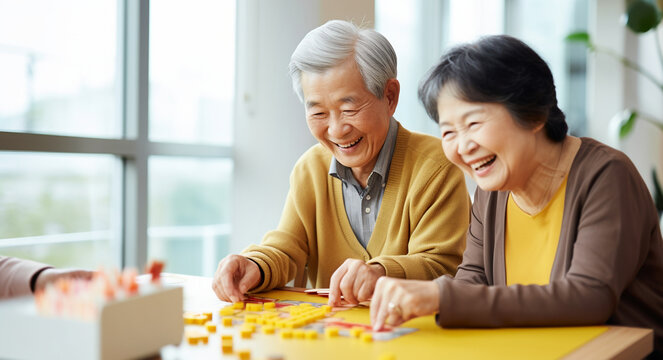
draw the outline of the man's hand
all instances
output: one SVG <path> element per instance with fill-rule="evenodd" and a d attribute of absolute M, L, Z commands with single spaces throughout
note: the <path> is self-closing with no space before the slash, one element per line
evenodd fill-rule
<path fill-rule="evenodd" d="M 218 298 L 223 301 L 236 302 L 243 301 L 245 292 L 257 286 L 260 280 L 260 269 L 254 262 L 243 256 L 239 255 L 229 255 L 220 261 L 213 279 L 212 287 Z"/>
<path fill-rule="evenodd" d="M 92 279 L 94 272 L 85 270 L 59 269 L 51 268 L 44 270 L 38 275 L 34 284 L 35 285 L 34 289 L 35 291 L 43 289 L 46 285 L 50 283 L 55 281 L 60 278 L 76 278 L 88 280 Z"/>
<path fill-rule="evenodd" d="M 356 304 L 370 299 L 373 293 L 377 279 L 386 274 L 385 269 L 379 264 L 375 264 L 367 265 L 364 261 L 356 259 L 347 259 L 333 274 L 330 281 L 330 291 L 328 304 L 332 306 L 337 306 L 341 304 L 341 294 L 346 301 L 352 304 Z"/>
<path fill-rule="evenodd" d="M 439 287 L 434 281 L 410 280 L 383 277 L 377 282 L 370 307 L 370 316 L 374 331 L 379 331 L 384 329 L 386 324 L 395 327 L 413 318 L 421 316 L 434 314 L 439 311 Z"/>

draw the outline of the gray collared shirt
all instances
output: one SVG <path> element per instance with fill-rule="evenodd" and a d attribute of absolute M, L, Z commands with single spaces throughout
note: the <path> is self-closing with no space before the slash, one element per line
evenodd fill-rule
<path fill-rule="evenodd" d="M 384 143 L 380 151 L 374 168 L 368 178 L 367 187 L 363 189 L 354 177 L 350 168 L 344 166 L 333 157 L 330 164 L 329 175 L 342 180 L 342 189 L 345 209 L 351 226 L 355 235 L 365 249 L 374 229 L 387 181 L 391 161 L 396 142 L 398 127 L 396 120 L 392 117 L 390 120 L 388 132 Z"/>

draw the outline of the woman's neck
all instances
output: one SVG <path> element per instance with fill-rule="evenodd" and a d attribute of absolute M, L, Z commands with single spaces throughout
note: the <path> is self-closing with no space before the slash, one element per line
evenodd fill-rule
<path fill-rule="evenodd" d="M 515 202 L 519 208 L 528 214 L 533 215 L 538 214 L 551 200 L 559 187 L 563 182 L 569 171 L 574 158 L 580 146 L 581 140 L 575 137 L 568 136 L 561 142 L 555 143 L 548 140 L 540 142 L 541 146 L 538 146 L 533 157 L 532 172 L 521 188 L 512 189 L 512 195 Z"/>

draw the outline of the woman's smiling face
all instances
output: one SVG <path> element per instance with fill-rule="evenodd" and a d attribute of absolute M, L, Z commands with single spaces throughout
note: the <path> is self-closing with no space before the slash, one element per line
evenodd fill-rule
<path fill-rule="evenodd" d="M 447 85 L 439 93 L 437 105 L 443 149 L 447 158 L 473 178 L 479 187 L 486 191 L 496 191 L 513 190 L 524 186 L 536 165 L 532 157 L 536 148 L 536 132 L 541 129 L 541 125 L 528 130 L 517 123 L 504 105 L 496 103 L 473 103 L 462 100 L 456 95 L 452 85 Z"/>

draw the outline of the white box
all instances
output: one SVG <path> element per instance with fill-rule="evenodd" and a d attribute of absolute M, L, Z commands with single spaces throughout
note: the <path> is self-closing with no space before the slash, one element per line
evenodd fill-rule
<path fill-rule="evenodd" d="M 178 344 L 182 341 L 183 323 L 183 296 L 181 287 L 162 287 L 143 294 L 137 295 L 121 300 L 109 302 L 103 306 L 98 317 L 90 321 L 42 316 L 38 314 L 33 296 L 0 301 L 0 358 L 23 359 L 96 359 L 104 360 L 137 358 L 157 354 L 162 347 L 169 344 Z"/>

